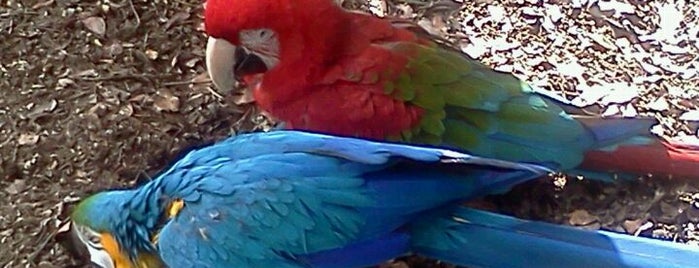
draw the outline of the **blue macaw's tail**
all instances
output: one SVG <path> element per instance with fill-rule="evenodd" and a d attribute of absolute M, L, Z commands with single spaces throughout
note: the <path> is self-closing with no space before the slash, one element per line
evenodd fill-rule
<path fill-rule="evenodd" d="M 696 267 L 699 259 L 699 248 L 681 244 L 603 231 L 591 231 L 545 223 L 522 220 L 511 217 L 462 207 L 444 213 L 440 217 L 425 220 L 413 226 L 412 244 L 415 252 L 450 263 L 472 267 L 510 268 L 515 267 L 552 267 L 581 268 L 602 267 L 606 268 L 623 267 Z"/>

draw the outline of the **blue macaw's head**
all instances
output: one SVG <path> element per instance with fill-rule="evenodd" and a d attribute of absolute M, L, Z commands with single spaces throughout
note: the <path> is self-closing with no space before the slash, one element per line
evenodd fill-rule
<path fill-rule="evenodd" d="M 99 193 L 85 199 L 78 204 L 71 214 L 72 221 L 68 244 L 72 252 L 85 261 L 89 260 L 93 266 L 108 268 L 153 267 L 162 267 L 161 263 L 154 253 L 148 253 L 154 249 L 154 242 L 147 236 L 141 236 L 139 231 L 129 232 L 136 229 L 130 222 L 130 217 L 127 206 L 134 197 L 133 191 L 113 191 Z M 147 244 L 148 251 L 140 245 Z"/>

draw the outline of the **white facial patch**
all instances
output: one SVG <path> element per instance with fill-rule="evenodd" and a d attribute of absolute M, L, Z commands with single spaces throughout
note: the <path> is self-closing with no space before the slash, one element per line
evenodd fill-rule
<path fill-rule="evenodd" d="M 264 62 L 268 69 L 270 69 L 277 65 L 279 61 L 279 41 L 276 33 L 270 29 L 256 29 L 252 30 L 244 30 L 239 33 L 239 36 L 241 44 L 257 55 Z"/>
<path fill-rule="evenodd" d="M 75 225 L 78 237 L 81 242 L 86 245 L 86 249 L 87 248 L 90 255 L 90 261 L 95 264 L 103 268 L 115 268 L 114 263 L 109 254 L 102 246 L 99 242 L 100 234 L 88 228 L 80 226 Z"/>

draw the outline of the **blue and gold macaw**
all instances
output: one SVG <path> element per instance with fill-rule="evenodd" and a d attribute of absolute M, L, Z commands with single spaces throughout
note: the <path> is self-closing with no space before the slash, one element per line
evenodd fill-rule
<path fill-rule="evenodd" d="M 686 249 L 680 245 L 602 232 L 591 232 L 548 224 L 524 221 L 462 207 L 461 202 L 549 172 L 547 168 L 534 164 L 516 163 L 480 157 L 442 149 L 393 144 L 291 131 L 276 131 L 236 136 L 191 152 L 153 180 L 136 189 L 101 192 L 84 200 L 72 211 L 74 247 L 95 265 L 105 268 L 148 267 L 363 267 L 413 252 L 461 265 L 491 267 L 692 267 L 699 251 Z"/>

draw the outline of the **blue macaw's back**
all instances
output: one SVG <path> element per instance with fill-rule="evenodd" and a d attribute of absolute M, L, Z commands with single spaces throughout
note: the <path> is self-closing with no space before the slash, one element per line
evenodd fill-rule
<path fill-rule="evenodd" d="M 160 229 L 157 249 L 164 262 L 173 267 L 295 267 L 314 266 L 353 267 L 373 264 L 408 252 L 410 240 L 405 228 L 407 223 L 424 213 L 498 190 L 504 186 L 535 178 L 549 171 L 545 167 L 487 159 L 446 150 L 376 142 L 291 131 L 276 131 L 236 136 L 190 153 L 152 181 L 137 190 L 120 192 L 129 196 L 124 202 L 131 219 L 140 218 L 138 226 L 129 230 L 150 230 L 157 227 L 163 205 L 173 200 L 184 200 L 185 207 Z M 145 238 L 149 232 L 139 231 Z"/>

